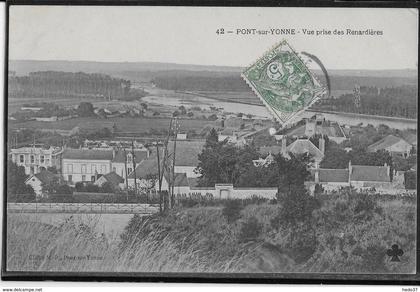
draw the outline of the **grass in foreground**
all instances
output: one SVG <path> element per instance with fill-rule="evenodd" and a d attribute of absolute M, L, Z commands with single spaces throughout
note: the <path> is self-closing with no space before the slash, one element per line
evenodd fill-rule
<path fill-rule="evenodd" d="M 7 239 L 7 270 L 12 271 L 75 271 L 143 272 L 280 272 L 411 273 L 415 270 L 416 229 L 415 224 L 416 204 L 414 199 L 383 199 L 366 200 L 348 195 L 321 198 L 322 205 L 314 211 L 309 221 L 292 226 L 285 225 L 279 219 L 279 205 L 262 204 L 246 206 L 230 213 L 219 207 L 198 207 L 173 211 L 166 215 L 147 218 L 134 217 L 125 229 L 120 242 L 112 242 L 103 235 L 95 232 L 93 227 L 70 220 L 58 227 L 37 223 L 24 222 L 15 217 L 8 222 Z M 405 250 L 400 262 L 391 262 L 385 251 L 395 243 Z"/>

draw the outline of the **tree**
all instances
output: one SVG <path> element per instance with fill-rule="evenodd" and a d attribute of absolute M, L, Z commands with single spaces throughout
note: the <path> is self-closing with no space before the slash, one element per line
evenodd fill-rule
<path fill-rule="evenodd" d="M 77 110 L 77 114 L 81 117 L 89 117 L 94 115 L 94 108 L 92 104 L 93 103 L 85 102 L 81 102 L 78 107 Z"/>
<path fill-rule="evenodd" d="M 19 166 L 15 163 L 9 160 L 7 163 L 7 201 L 20 201 L 27 202 L 35 200 L 35 193 L 33 189 L 30 185 L 26 185 L 25 182 L 27 178 L 25 171 L 23 166 Z"/>
<path fill-rule="evenodd" d="M 208 116 L 208 120 L 214 121 L 218 119 L 218 118 L 216 114 L 211 114 L 213 115 Z"/>
<path fill-rule="evenodd" d="M 202 152 L 198 156 L 199 164 L 198 162 L 197 170 L 201 175 L 199 181 L 199 185 L 204 186 L 214 186 L 215 183 L 232 183 L 234 180 L 236 160 L 237 160 L 237 149 L 226 141 L 218 142 L 218 136 L 216 131 L 212 128 L 206 140 L 206 143 Z"/>
<path fill-rule="evenodd" d="M 348 167 L 349 159 L 350 161 L 350 156 L 345 150 L 341 149 L 338 145 L 334 143 L 336 145 L 330 145 L 333 143 L 329 143 L 329 147 L 326 148 L 325 155 L 323 159 L 320 164 L 321 169 L 322 168 L 339 169 L 343 169 Z"/>
<path fill-rule="evenodd" d="M 180 106 L 178 107 L 180 108 L 178 108 L 181 114 L 181 115 L 185 115 L 187 112 L 186 108 L 182 105 Z"/>
<path fill-rule="evenodd" d="M 241 211 L 243 208 L 240 200 L 227 200 L 224 204 L 224 208 L 222 209 L 222 213 L 224 217 L 225 217 L 228 223 L 232 223 L 239 219 L 241 216 Z"/>
<path fill-rule="evenodd" d="M 300 189 L 304 189 L 304 183 L 310 174 L 310 173 L 307 169 L 310 161 L 310 157 L 305 154 L 300 155 L 296 155 L 289 153 L 291 159 L 284 158 L 281 154 L 275 155 L 275 161 L 277 165 L 278 177 L 278 194 L 289 193 L 293 190 Z"/>
<path fill-rule="evenodd" d="M 417 172 L 415 171 L 408 171 L 404 173 L 404 184 L 406 189 L 408 189 L 415 190 L 417 186 Z"/>

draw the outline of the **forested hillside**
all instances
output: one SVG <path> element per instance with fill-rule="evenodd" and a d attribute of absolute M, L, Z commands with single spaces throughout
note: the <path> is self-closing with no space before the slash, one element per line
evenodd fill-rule
<path fill-rule="evenodd" d="M 356 107 L 353 94 L 344 94 L 339 97 L 340 98 L 324 100 L 321 105 L 314 106 L 314 108 L 326 110 L 346 112 L 353 112 L 365 114 L 402 117 L 407 118 L 417 118 L 417 86 L 406 85 L 406 86 L 378 88 L 376 87 L 360 87 L 360 107 Z"/>
<path fill-rule="evenodd" d="M 100 96 L 116 98 L 123 98 L 129 96 L 131 84 L 129 80 L 119 79 L 103 74 L 89 74 L 81 72 L 76 73 L 53 71 L 44 71 L 42 72 L 32 72 L 25 76 L 9 76 L 9 97 L 38 97 L 81 96 Z"/>

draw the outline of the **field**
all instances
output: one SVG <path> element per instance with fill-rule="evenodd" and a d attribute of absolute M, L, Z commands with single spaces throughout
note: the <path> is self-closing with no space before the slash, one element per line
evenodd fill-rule
<path fill-rule="evenodd" d="M 128 132 L 145 133 L 152 129 L 159 130 L 168 130 L 170 118 L 141 118 L 119 117 L 115 117 L 113 118 L 104 119 L 96 118 L 76 118 L 54 122 L 45 122 L 31 121 L 16 123 L 18 122 L 9 122 L 8 127 L 11 129 L 25 128 L 34 129 L 71 130 L 75 127 L 80 127 L 80 129 L 93 130 L 98 130 L 104 128 L 108 128 L 112 129 L 114 122 L 119 132 Z M 214 122 L 210 121 L 194 119 L 179 119 L 180 127 L 181 132 L 191 130 L 200 131 L 204 126 L 214 124 Z"/>
<path fill-rule="evenodd" d="M 73 97 L 65 98 L 38 98 L 33 97 L 29 98 L 8 98 L 8 113 L 10 114 L 20 110 L 20 108 L 25 104 L 40 103 L 47 102 L 45 103 L 51 102 L 60 106 L 66 108 L 72 107 L 73 108 L 81 102 L 89 102 L 97 106 L 101 104 L 108 103 L 103 98 L 83 97 L 77 98 Z"/>
<path fill-rule="evenodd" d="M 7 271 L 101 271 L 124 272 L 265 272 L 392 273 L 411 273 L 415 271 L 416 224 L 416 203 L 414 199 L 394 198 L 369 198 L 344 194 L 320 199 L 322 204 L 307 219 L 306 223 L 291 227 L 277 220 L 281 205 L 268 203 L 248 205 L 239 211 L 239 216 L 232 219 L 232 209 L 228 212 L 220 206 L 201 206 L 174 210 L 163 216 L 157 215 L 146 219 L 135 216 L 126 227 L 119 242 L 109 240 L 106 235 L 95 232 L 94 227 L 70 219 L 58 226 L 26 221 L 16 216 L 8 220 L 7 239 Z M 401 262 L 392 262 L 386 252 L 395 243 L 405 252 L 400 258 Z"/>

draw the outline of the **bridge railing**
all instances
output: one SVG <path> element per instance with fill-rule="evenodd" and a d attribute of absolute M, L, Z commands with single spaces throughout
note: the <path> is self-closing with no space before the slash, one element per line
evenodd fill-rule
<path fill-rule="evenodd" d="M 159 206 L 155 204 L 125 204 L 109 203 L 111 204 L 103 203 L 7 203 L 7 211 L 17 213 L 110 213 L 133 214 L 152 214 L 159 211 Z"/>

